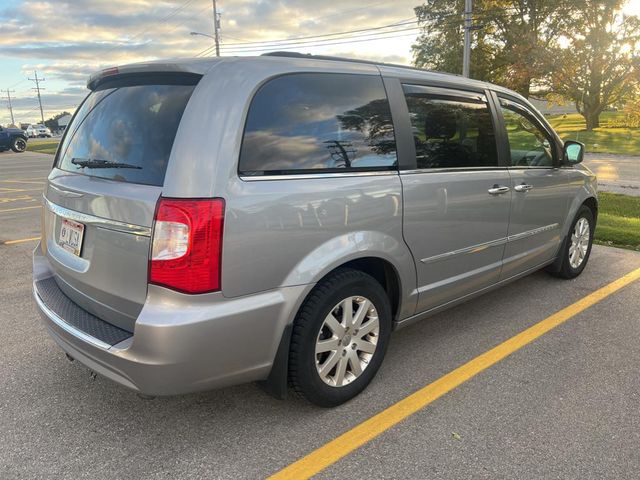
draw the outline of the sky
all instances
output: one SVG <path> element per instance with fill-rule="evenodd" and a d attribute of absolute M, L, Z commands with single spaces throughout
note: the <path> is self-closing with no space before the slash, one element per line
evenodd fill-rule
<path fill-rule="evenodd" d="M 72 112 L 87 93 L 86 80 L 93 71 L 116 65 L 161 58 L 204 56 L 212 55 L 213 40 L 204 36 L 190 35 L 192 31 L 213 35 L 213 17 L 211 0 L 76 0 L 70 1 L 0 0 L 0 91 L 0 126 L 10 122 L 5 90 L 10 88 L 16 123 L 38 123 L 40 116 L 34 82 L 34 72 L 45 79 L 41 93 L 45 119 L 65 110 Z M 306 53 L 334 55 L 370 59 L 394 63 L 410 64 L 412 59 L 411 48 L 418 34 L 413 9 L 421 0 L 362 1 L 354 0 L 217 0 L 221 18 L 222 55 L 255 55 L 271 50 L 294 50 Z M 337 38 L 326 37 L 306 40 L 305 44 L 290 48 L 276 40 L 324 35 L 391 25 L 399 22 L 403 25 L 367 32 L 354 33 L 351 44 Z M 640 0 L 629 0 L 625 10 L 629 13 L 640 13 Z M 272 42 L 272 46 L 259 49 L 250 42 Z"/>
<path fill-rule="evenodd" d="M 193 31 L 213 35 L 212 0 L 82 0 L 64 1 L 0 0 L 0 90 L 10 89 L 16 122 L 39 123 L 40 117 L 34 82 L 28 80 L 37 71 L 39 77 L 44 77 L 42 99 L 45 120 L 64 110 L 72 112 L 87 93 L 86 80 L 92 72 L 110 66 L 160 58 L 191 57 L 198 55 L 213 55 L 213 40 L 204 36 L 189 35 Z M 372 1 L 334 0 L 311 1 L 299 0 L 217 0 L 221 21 L 222 55 L 255 55 L 271 50 L 295 50 L 307 53 L 336 55 L 411 64 L 411 46 L 418 33 L 415 23 L 381 30 L 374 35 L 356 37 L 357 43 L 337 44 L 340 40 L 329 37 L 307 40 L 307 44 L 293 48 L 280 44 L 261 50 L 245 43 L 322 35 L 381 26 L 400 22 L 415 21 L 413 7 L 419 4 L 419 0 Z M 11 122 L 5 98 L 0 101 L 0 126 Z M 388 30 L 397 30 L 393 33 L 381 33 Z M 7 97 L 5 90 L 0 97 Z"/>

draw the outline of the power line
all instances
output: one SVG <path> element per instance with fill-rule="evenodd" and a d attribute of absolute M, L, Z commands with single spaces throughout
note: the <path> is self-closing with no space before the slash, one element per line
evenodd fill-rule
<path fill-rule="evenodd" d="M 361 39 L 367 37 L 394 38 L 396 37 L 386 37 L 385 35 L 401 32 L 419 30 L 418 26 L 410 26 L 418 23 L 417 20 L 409 21 L 411 19 L 405 19 L 391 24 L 375 27 L 325 34 L 259 42 L 247 42 L 241 43 L 223 44 L 221 48 L 228 53 L 236 52 L 237 53 L 262 51 L 277 47 L 293 48 L 302 47 L 310 47 L 336 45 L 353 42 L 358 43 L 357 39 Z M 196 54 L 196 56 L 205 56 L 211 52 L 214 48 L 210 47 Z M 369 38 L 369 40 L 375 40 L 378 38 Z M 408 27 L 406 28 L 396 28 L 398 27 Z"/>
<path fill-rule="evenodd" d="M 132 40 L 137 38 L 145 34 L 157 29 L 157 23 L 164 23 L 172 17 L 181 11 L 195 0 L 188 0 L 182 4 L 171 11 L 164 17 L 159 20 L 153 26 L 146 29 L 134 35 L 128 39 L 127 43 L 131 43 Z M 104 55 L 113 51 L 121 47 L 117 45 L 107 50 L 102 54 Z"/>
<path fill-rule="evenodd" d="M 40 90 L 41 90 L 40 83 L 41 82 L 46 81 L 43 77 L 39 79 L 37 75 L 37 71 L 34 71 L 34 75 L 35 77 L 34 79 L 28 78 L 28 80 L 33 81 L 35 82 L 36 86 L 33 90 L 36 90 L 38 99 L 41 116 L 42 123 L 44 124 L 44 117 L 42 104 Z M 42 90 L 44 90 L 43 87 Z"/>
<path fill-rule="evenodd" d="M 14 84 L 7 88 L 14 88 L 23 83 L 27 81 L 27 79 L 23 79 Z"/>
<path fill-rule="evenodd" d="M 277 47 L 285 49 L 300 48 L 312 48 L 325 46 L 340 45 L 373 41 L 418 35 L 419 31 L 417 27 L 405 29 L 388 32 L 384 32 L 356 37 L 352 38 L 348 37 L 345 39 L 336 39 L 329 41 L 294 44 L 288 44 L 280 46 L 276 45 L 267 45 L 263 47 L 257 47 L 249 49 L 239 50 L 233 49 L 229 50 L 225 50 L 225 53 L 249 53 L 267 50 Z M 410 33 L 401 33 L 403 32 L 412 32 Z"/>
<path fill-rule="evenodd" d="M 383 37 L 385 35 L 408 31 L 415 31 L 420 30 L 418 26 L 412 27 L 367 33 L 346 36 L 332 39 L 314 40 L 285 43 L 258 45 L 250 47 L 237 47 L 223 46 L 224 49 L 234 51 L 255 50 L 256 48 L 290 46 L 304 46 L 308 44 L 324 44 L 329 45 L 333 42 L 347 40 L 365 38 L 370 38 L 374 39 L 379 36 Z"/>
<path fill-rule="evenodd" d="M 291 42 L 300 40 L 317 39 L 355 33 L 379 30 L 392 27 L 401 26 L 418 23 L 418 20 L 411 20 L 416 17 L 410 17 L 409 19 L 401 20 L 397 22 L 380 26 L 361 29 L 338 32 L 328 34 L 294 37 L 283 39 L 248 42 L 241 42 L 225 44 L 226 47 L 258 44 L 263 45 L 276 42 L 276 43 Z"/>
<path fill-rule="evenodd" d="M 181 27 L 192 21 L 192 17 L 190 17 L 176 25 L 175 27 L 168 31 L 163 33 L 164 36 L 168 35 L 172 33 Z M 201 13 L 210 8 L 211 7 L 207 4 L 205 7 L 195 12 L 194 15 L 197 16 Z"/>

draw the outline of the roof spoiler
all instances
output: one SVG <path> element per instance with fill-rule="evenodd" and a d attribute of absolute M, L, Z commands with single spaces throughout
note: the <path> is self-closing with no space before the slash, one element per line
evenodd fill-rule
<path fill-rule="evenodd" d="M 193 70 L 186 68 L 182 65 L 174 63 L 141 63 L 121 66 L 109 67 L 93 74 L 89 78 L 87 82 L 87 89 L 94 90 L 102 83 L 115 77 L 134 77 L 146 75 L 153 73 L 180 73 L 193 74 Z"/>

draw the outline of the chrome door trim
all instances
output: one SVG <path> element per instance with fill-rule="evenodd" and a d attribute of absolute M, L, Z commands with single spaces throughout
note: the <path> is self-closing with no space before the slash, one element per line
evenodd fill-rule
<path fill-rule="evenodd" d="M 46 316 L 59 327 L 71 335 L 76 337 L 92 345 L 105 350 L 109 350 L 112 346 L 94 337 L 89 335 L 66 322 L 48 307 L 42 300 L 34 286 L 34 297 L 39 307 Z"/>
<path fill-rule="evenodd" d="M 502 166 L 491 166 L 487 167 L 452 167 L 430 168 L 420 168 L 412 169 L 400 170 L 401 175 L 415 174 L 436 173 L 458 173 L 462 172 L 469 173 L 479 172 L 496 171 L 504 172 L 508 170 L 508 167 Z"/>
<path fill-rule="evenodd" d="M 330 178 L 351 177 L 383 176 L 398 175 L 398 170 L 394 169 L 395 170 L 371 171 L 363 171 L 320 173 L 311 173 L 299 174 L 293 173 L 289 174 L 267 175 L 257 175 L 253 176 L 249 175 L 239 175 L 240 180 L 249 182 L 258 181 L 291 180 Z"/>
<path fill-rule="evenodd" d="M 86 225 L 91 225 L 96 227 L 140 236 L 151 237 L 151 228 L 117 221 L 75 211 L 62 207 L 53 203 L 43 196 L 44 203 L 47 209 L 58 216 L 82 223 Z"/>
<path fill-rule="evenodd" d="M 519 233 L 520 234 L 511 235 L 507 238 L 508 242 L 516 241 L 531 236 L 541 233 L 556 229 L 560 227 L 560 223 L 555 223 L 548 225 L 531 230 Z"/>
<path fill-rule="evenodd" d="M 537 234 L 556 229 L 560 227 L 560 223 L 556 223 L 530 230 L 513 235 L 482 243 L 429 257 L 424 258 L 420 260 L 421 263 L 426 264 L 459 255 L 476 253 L 494 246 L 498 246 L 532 236 Z"/>
<path fill-rule="evenodd" d="M 482 243 L 437 255 L 430 257 L 425 258 L 420 260 L 421 262 L 426 264 L 452 257 L 457 255 L 475 253 L 482 251 L 490 247 L 502 245 L 508 241 L 507 237 L 503 237 L 492 241 Z"/>

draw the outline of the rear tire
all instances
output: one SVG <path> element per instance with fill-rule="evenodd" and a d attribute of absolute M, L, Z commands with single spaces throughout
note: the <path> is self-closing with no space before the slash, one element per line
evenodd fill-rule
<path fill-rule="evenodd" d="M 20 137 L 15 137 L 11 140 L 10 147 L 13 151 L 17 153 L 21 153 L 25 151 L 27 147 L 27 142 L 24 138 Z"/>
<path fill-rule="evenodd" d="M 552 275 L 566 279 L 572 279 L 580 275 L 585 268 L 589 258 L 592 246 L 595 227 L 595 221 L 593 213 L 591 209 L 584 205 L 581 206 L 572 223 L 568 234 L 562 246 L 557 259 L 549 271 Z"/>
<path fill-rule="evenodd" d="M 335 407 L 353 398 L 365 389 L 377 372 L 385 355 L 391 331 L 391 306 L 386 292 L 374 278 L 360 271 L 346 268 L 338 270 L 317 284 L 304 302 L 294 322 L 289 357 L 289 377 L 294 390 L 311 403 L 323 407 Z"/>

